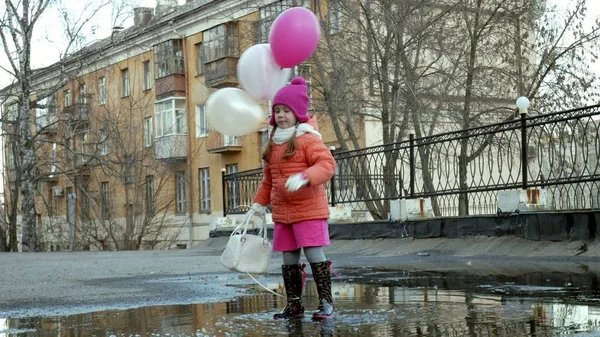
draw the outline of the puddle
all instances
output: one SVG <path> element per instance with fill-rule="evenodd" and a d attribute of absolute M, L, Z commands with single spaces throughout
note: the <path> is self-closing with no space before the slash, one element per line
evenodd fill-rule
<path fill-rule="evenodd" d="M 342 271 L 343 276 L 334 280 L 333 289 L 338 313 L 335 318 L 326 322 L 313 322 L 308 318 L 291 322 L 271 320 L 271 316 L 285 305 L 282 298 L 263 292 L 256 286 L 233 284 L 237 287 L 244 287 L 248 295 L 223 302 L 186 305 L 155 306 L 126 310 L 105 311 L 65 316 L 20 318 L 0 318 L 0 337 L 25 336 L 83 336 L 128 337 L 190 336 L 194 337 L 221 336 L 235 337 L 282 336 L 337 336 L 386 337 L 409 336 L 600 336 L 600 297 L 596 273 L 574 275 L 555 273 L 549 275 L 536 273 L 513 276 L 478 276 L 443 273 L 380 272 L 362 269 Z M 317 305 L 316 288 L 312 282 L 307 282 L 304 300 L 308 312 Z M 270 277 L 262 284 L 279 292 L 283 290 L 276 277 Z"/>

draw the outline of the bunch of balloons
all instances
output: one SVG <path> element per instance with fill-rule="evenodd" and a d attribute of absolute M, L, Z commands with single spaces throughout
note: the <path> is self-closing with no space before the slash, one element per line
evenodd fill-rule
<path fill-rule="evenodd" d="M 237 71 L 238 79 L 243 89 L 233 88 L 226 88 L 220 89 L 211 94 L 206 103 L 207 118 L 212 127 L 221 133 L 231 136 L 242 136 L 259 130 L 265 118 L 259 102 L 271 100 L 278 90 L 285 86 L 290 77 L 291 68 L 309 59 L 317 48 L 320 37 L 320 25 L 318 19 L 314 13 L 303 7 L 294 7 L 283 12 L 275 19 L 270 29 L 268 44 L 257 44 L 247 49 L 238 60 Z"/>

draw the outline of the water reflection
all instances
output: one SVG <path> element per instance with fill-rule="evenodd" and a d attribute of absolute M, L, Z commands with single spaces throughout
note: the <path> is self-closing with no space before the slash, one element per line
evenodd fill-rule
<path fill-rule="evenodd" d="M 258 294 L 240 297 L 228 302 L 185 305 L 148 307 L 129 310 L 99 312 L 68 316 L 0 319 L 0 337 L 25 336 L 192 336 L 200 337 L 225 336 L 231 337 L 286 336 L 302 337 L 313 336 L 351 336 L 372 337 L 423 336 L 552 336 L 590 332 L 600 335 L 600 307 L 587 298 L 589 305 L 580 301 L 539 297 L 508 297 L 504 294 L 487 293 L 483 291 L 439 289 L 433 288 L 386 287 L 374 285 L 343 283 L 336 283 L 333 288 L 339 313 L 334 319 L 324 322 L 312 322 L 309 318 L 289 322 L 272 320 L 270 315 L 283 306 L 283 299 L 269 294 Z M 316 307 L 316 288 L 309 282 L 305 297 L 307 309 Z M 271 288 L 281 290 L 281 284 L 270 284 Z"/>

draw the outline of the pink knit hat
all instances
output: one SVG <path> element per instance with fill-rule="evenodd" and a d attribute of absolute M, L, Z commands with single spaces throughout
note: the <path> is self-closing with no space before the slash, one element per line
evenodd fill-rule
<path fill-rule="evenodd" d="M 273 98 L 272 105 L 272 113 L 270 121 L 270 125 L 275 126 L 275 118 L 274 107 L 279 104 L 287 106 L 295 115 L 299 122 L 304 123 L 309 121 L 308 111 L 310 100 L 307 91 L 306 81 L 302 77 L 298 76 L 293 78 L 290 84 L 280 89 Z"/>

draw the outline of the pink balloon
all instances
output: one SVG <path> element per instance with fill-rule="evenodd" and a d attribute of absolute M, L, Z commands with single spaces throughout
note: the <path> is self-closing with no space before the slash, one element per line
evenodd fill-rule
<path fill-rule="evenodd" d="M 311 11 L 303 7 L 295 7 L 287 10 L 280 14 L 274 21 L 271 27 L 269 38 L 269 42 L 275 60 L 278 65 L 284 68 L 291 68 L 309 59 L 317 48 L 320 37 L 320 25 L 317 16 Z"/>

